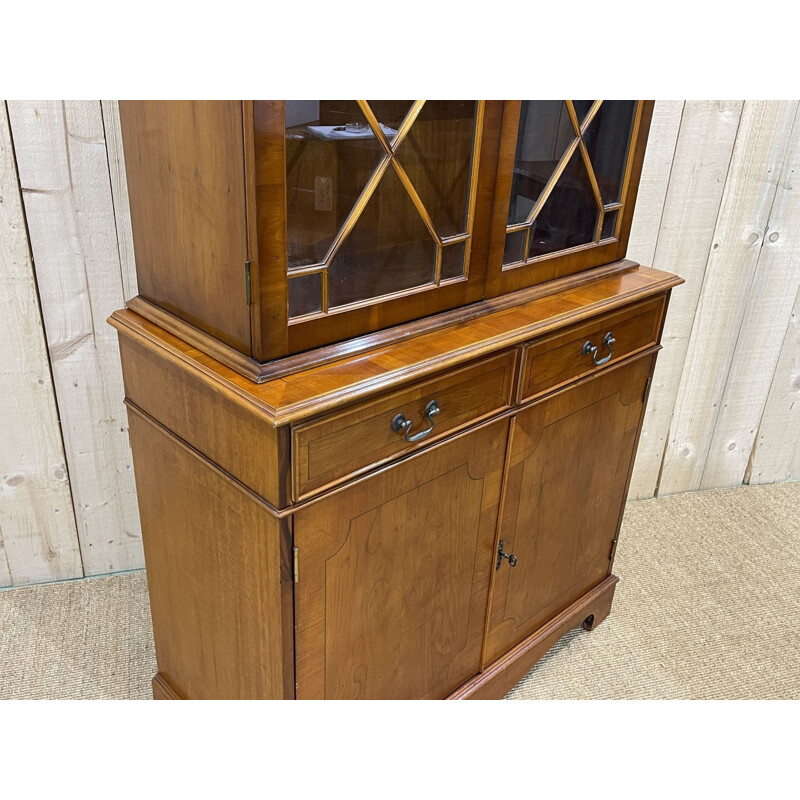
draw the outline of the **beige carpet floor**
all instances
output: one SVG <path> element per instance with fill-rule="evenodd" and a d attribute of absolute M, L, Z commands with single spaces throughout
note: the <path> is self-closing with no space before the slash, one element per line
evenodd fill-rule
<path fill-rule="evenodd" d="M 800 483 L 694 493 L 628 505 L 614 570 L 621 578 L 611 616 L 591 634 L 580 629 L 567 634 L 509 695 L 510 699 L 697 698 L 800 698 Z M 140 572 L 0 592 L 0 698 L 150 699 L 150 679 L 156 671 L 145 576 Z"/>

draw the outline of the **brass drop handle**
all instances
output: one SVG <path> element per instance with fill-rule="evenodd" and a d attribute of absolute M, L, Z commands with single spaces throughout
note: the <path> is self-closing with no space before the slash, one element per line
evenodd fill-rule
<path fill-rule="evenodd" d="M 588 339 L 584 344 L 582 350 L 582 355 L 591 355 L 595 365 L 602 365 L 608 362 L 611 358 L 613 354 L 612 346 L 617 341 L 610 330 L 605 336 L 603 340 L 603 344 L 608 350 L 608 354 L 600 359 L 597 358 L 598 348 Z"/>
<path fill-rule="evenodd" d="M 398 414 L 392 419 L 391 426 L 392 430 L 398 433 L 404 433 L 405 440 L 412 443 L 422 440 L 430 434 L 434 429 L 435 423 L 433 418 L 440 413 L 440 408 L 436 400 L 432 400 L 427 404 L 424 414 L 429 423 L 428 427 L 412 436 L 410 433 L 413 423 L 402 414 Z"/>
<path fill-rule="evenodd" d="M 519 561 L 515 555 L 506 553 L 503 550 L 504 543 L 502 538 L 499 543 L 497 560 L 496 565 L 496 570 L 499 570 L 503 559 L 507 559 L 510 567 L 515 567 Z"/>

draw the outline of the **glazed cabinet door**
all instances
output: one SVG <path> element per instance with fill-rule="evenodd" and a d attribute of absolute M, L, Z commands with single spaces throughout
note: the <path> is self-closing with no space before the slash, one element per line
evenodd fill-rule
<path fill-rule="evenodd" d="M 655 357 L 651 355 L 614 369 L 539 402 L 519 413 L 511 423 L 508 469 L 499 534 L 504 552 L 516 558 L 512 568 L 510 560 L 499 558 L 494 573 L 485 664 L 492 662 L 604 579 L 609 572 L 613 546 L 618 531 L 644 407 L 645 394 Z"/>
<path fill-rule="evenodd" d="M 491 189 L 500 103 L 487 109 L 484 101 L 308 100 L 300 101 L 255 101 L 252 105 L 254 142 L 252 157 L 259 230 L 258 248 L 263 274 L 261 318 L 270 323 L 263 345 L 266 356 L 286 354 L 274 351 L 279 337 L 288 324 L 287 352 L 294 353 L 368 333 L 480 299 L 484 290 L 485 252 L 476 256 L 478 217 L 482 212 L 487 227 L 491 203 L 484 200 Z M 479 173 L 483 174 L 483 190 L 479 190 Z M 478 209 L 479 194 L 485 198 Z"/>
<path fill-rule="evenodd" d="M 618 260 L 625 254 L 653 106 L 652 102 L 629 100 L 529 100 L 505 102 L 501 128 L 487 285 L 488 296 L 508 292 Z"/>
<path fill-rule="evenodd" d="M 296 671 L 297 699 L 398 699 L 441 698 L 478 673 L 493 560 L 497 513 L 509 421 L 501 420 L 428 450 L 300 510 L 293 519 L 298 581 L 295 585 Z"/>

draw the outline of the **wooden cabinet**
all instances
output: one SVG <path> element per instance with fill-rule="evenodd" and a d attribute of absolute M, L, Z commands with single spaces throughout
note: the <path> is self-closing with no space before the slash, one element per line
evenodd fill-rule
<path fill-rule="evenodd" d="M 129 102 L 120 105 L 140 294 L 109 319 L 119 333 L 159 668 L 153 687 L 157 698 L 485 698 L 502 696 L 562 634 L 581 623 L 590 629 L 609 614 L 614 591 L 613 553 L 670 293 L 681 279 L 623 259 L 652 107 L 645 101 L 327 101 Z"/>

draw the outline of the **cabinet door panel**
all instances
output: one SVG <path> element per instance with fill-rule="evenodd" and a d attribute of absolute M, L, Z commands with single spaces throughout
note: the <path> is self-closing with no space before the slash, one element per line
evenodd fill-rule
<path fill-rule="evenodd" d="M 613 543 L 616 537 L 642 415 L 645 387 L 655 357 L 644 357 L 527 408 L 515 417 L 512 426 L 507 482 L 500 529 L 504 551 L 518 557 L 513 569 L 503 560 L 494 577 L 486 658 L 488 664 L 607 577 Z"/>
<path fill-rule="evenodd" d="M 298 582 L 295 588 L 297 681 L 297 698 L 374 699 L 441 698 L 478 672 L 490 578 L 493 565 L 493 544 L 508 425 L 505 419 L 441 445 L 297 512 L 293 539 L 298 550 Z"/>

